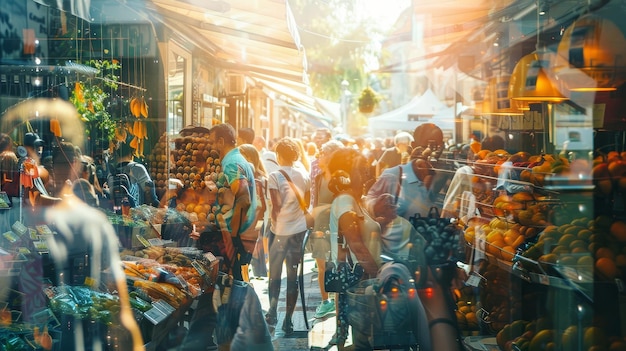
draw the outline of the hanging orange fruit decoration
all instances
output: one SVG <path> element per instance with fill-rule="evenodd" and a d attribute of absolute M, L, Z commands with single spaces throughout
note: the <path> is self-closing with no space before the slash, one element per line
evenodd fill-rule
<path fill-rule="evenodd" d="M 80 82 L 76 82 L 75 85 L 74 89 L 75 95 L 78 101 L 82 103 L 84 103 L 85 99 L 84 100 L 83 88 L 82 84 Z"/>
<path fill-rule="evenodd" d="M 50 131 L 56 138 L 62 137 L 62 133 L 60 123 L 61 122 L 57 119 L 55 118 L 50 120 Z"/>

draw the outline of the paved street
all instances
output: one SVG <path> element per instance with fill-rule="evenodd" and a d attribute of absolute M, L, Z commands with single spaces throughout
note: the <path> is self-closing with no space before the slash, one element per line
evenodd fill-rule
<path fill-rule="evenodd" d="M 321 320 L 315 319 L 314 316 L 316 307 L 320 304 L 321 299 L 317 277 L 317 273 L 312 271 L 315 266 L 315 261 L 312 259 L 310 254 L 306 254 L 304 262 L 304 283 L 306 306 L 306 313 L 308 318 L 310 331 L 306 328 L 304 316 L 300 299 L 298 300 L 292 320 L 294 325 L 294 333 L 289 336 L 285 336 L 280 327 L 284 318 L 285 308 L 285 290 L 286 286 L 285 275 L 285 271 L 283 269 L 283 278 L 281 296 L 278 307 L 278 321 L 276 330 L 273 333 L 273 339 L 275 350 L 320 350 L 325 348 L 330 340 L 335 331 L 335 318 L 333 314 Z M 269 300 L 267 292 L 268 282 L 267 278 L 259 279 L 252 278 L 251 283 L 254 287 L 260 299 L 264 312 L 269 308 Z M 327 350 L 337 350 L 334 346 Z"/>

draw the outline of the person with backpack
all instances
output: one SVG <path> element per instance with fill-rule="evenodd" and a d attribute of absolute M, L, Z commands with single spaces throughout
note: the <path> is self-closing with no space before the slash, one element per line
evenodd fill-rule
<path fill-rule="evenodd" d="M 125 188 L 122 192 L 123 196 L 125 191 L 129 192 L 127 197 L 131 207 L 138 206 L 144 204 L 156 207 L 159 207 L 159 200 L 157 196 L 154 183 L 144 165 L 135 161 L 133 153 L 134 151 L 129 145 L 129 143 L 120 143 L 116 151 L 118 158 L 116 166 L 110 171 L 109 182 L 109 187 L 116 203 L 120 200 L 119 196 L 119 188 L 123 186 Z M 126 184 L 126 177 L 128 178 L 128 183 Z M 124 177 L 119 175 L 127 175 Z"/>

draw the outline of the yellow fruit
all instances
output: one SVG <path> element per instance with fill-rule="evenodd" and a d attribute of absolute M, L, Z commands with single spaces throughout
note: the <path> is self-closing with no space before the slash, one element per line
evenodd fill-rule
<path fill-rule="evenodd" d="M 475 240 L 475 230 L 472 228 L 467 228 L 464 233 L 464 237 L 467 243 L 472 244 L 474 244 Z"/>
<path fill-rule="evenodd" d="M 608 340 L 606 334 L 602 329 L 598 327 L 593 326 L 585 329 L 583 343 L 583 349 L 586 350 L 590 349 L 593 346 L 597 346 L 606 347 Z"/>
<path fill-rule="evenodd" d="M 578 239 L 579 239 L 587 241 L 592 234 L 592 231 L 588 229 L 581 229 L 577 234 Z"/>
<path fill-rule="evenodd" d="M 570 243 L 577 239 L 577 236 L 576 236 L 572 234 L 565 234 L 559 239 L 558 244 L 561 245 L 568 247 L 570 246 Z"/>
<path fill-rule="evenodd" d="M 512 196 L 512 200 L 518 202 L 531 201 L 535 200 L 534 199 L 533 195 L 528 192 L 521 192 L 517 193 Z"/>
<path fill-rule="evenodd" d="M 487 242 L 491 243 L 498 242 L 504 242 L 504 238 L 503 233 L 502 231 L 498 229 L 494 229 L 488 234 L 487 234 L 486 238 Z"/>
<path fill-rule="evenodd" d="M 575 347 L 578 343 L 578 327 L 575 325 L 571 325 L 564 330 L 561 338 L 563 351 L 575 351 L 577 347 Z"/>
<path fill-rule="evenodd" d="M 141 99 L 140 108 L 140 114 L 145 118 L 149 117 L 148 116 L 148 106 L 144 98 Z"/>
<path fill-rule="evenodd" d="M 517 230 L 512 228 L 507 230 L 503 233 L 504 240 L 507 245 L 513 245 L 513 244 L 521 235 L 521 233 Z"/>
<path fill-rule="evenodd" d="M 539 257 L 538 261 L 547 263 L 551 263 L 553 264 L 557 262 L 558 256 L 555 254 L 553 253 L 549 253 L 551 254 L 545 254 Z"/>
<path fill-rule="evenodd" d="M 548 343 L 553 341 L 554 335 L 554 330 L 550 329 L 541 330 L 534 335 L 530 343 L 528 350 L 531 351 L 542 351 L 546 349 Z"/>
<path fill-rule="evenodd" d="M 564 255 L 566 256 L 559 257 L 557 260 L 557 264 L 561 266 L 573 266 L 577 265 L 577 263 L 578 259 L 574 256 L 568 255 Z"/>

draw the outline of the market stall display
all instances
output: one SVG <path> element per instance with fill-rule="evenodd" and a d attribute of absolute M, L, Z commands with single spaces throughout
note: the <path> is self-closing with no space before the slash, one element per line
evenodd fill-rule
<path fill-rule="evenodd" d="M 498 195 L 492 203 L 493 215 L 477 217 L 470 220 L 464 230 L 464 236 L 472 255 L 469 285 L 477 288 L 480 294 L 473 296 L 480 336 L 495 336 L 494 344 L 501 350 L 585 350 L 618 349 L 626 347 L 624 311 L 626 304 L 623 282 L 626 277 L 626 242 L 622 200 L 624 191 L 619 184 L 624 180 L 619 153 L 611 152 L 614 172 L 609 172 L 605 154 L 591 162 L 584 159 L 571 160 L 558 155 L 537 155 L 528 162 L 515 165 L 518 176 L 515 181 L 533 190 Z M 458 309 L 466 312 L 462 317 L 457 312 L 457 319 L 470 330 L 467 312 L 473 317 L 467 301 L 458 305 Z M 473 344 L 477 339 L 467 338 Z"/>
<path fill-rule="evenodd" d="M 22 346 L 46 350 L 74 350 L 72 334 L 79 322 L 83 328 L 92 328 L 94 335 L 104 335 L 115 340 L 109 347 L 114 350 L 121 343 L 128 342 L 129 335 L 119 326 L 120 302 L 115 290 L 106 285 L 94 286 L 88 274 L 87 264 L 88 258 L 73 261 L 74 265 L 70 269 L 70 277 L 64 285 L 58 282 L 54 267 L 48 259 L 47 237 L 57 235 L 54 225 L 25 226 L 17 221 L 11 230 L 2 234 L 0 255 L 3 269 L 1 279 L 7 283 L 0 291 L 0 342 L 6 349 L 25 350 Z M 150 241 L 158 237 L 147 239 L 138 234 L 142 239 L 135 242 L 138 246 L 121 250 L 123 266 L 130 292 L 130 303 L 148 349 L 156 349 L 172 329 L 177 327 L 185 317 L 192 302 L 202 294 L 213 290 L 219 268 L 219 258 L 192 247 L 166 247 L 159 245 L 151 245 Z"/>
<path fill-rule="evenodd" d="M 157 193 L 162 194 L 166 193 L 169 179 L 179 179 L 184 186 L 176 200 L 176 210 L 183 214 L 192 222 L 215 222 L 215 215 L 223 210 L 216 201 L 218 194 L 218 190 L 223 184 L 224 178 L 221 168 L 219 152 L 213 149 L 205 142 L 208 135 L 208 129 L 200 127 L 182 129 L 175 137 L 163 134 L 155 145 L 152 154 L 147 157 L 149 168 L 152 178 L 156 180 Z"/>

